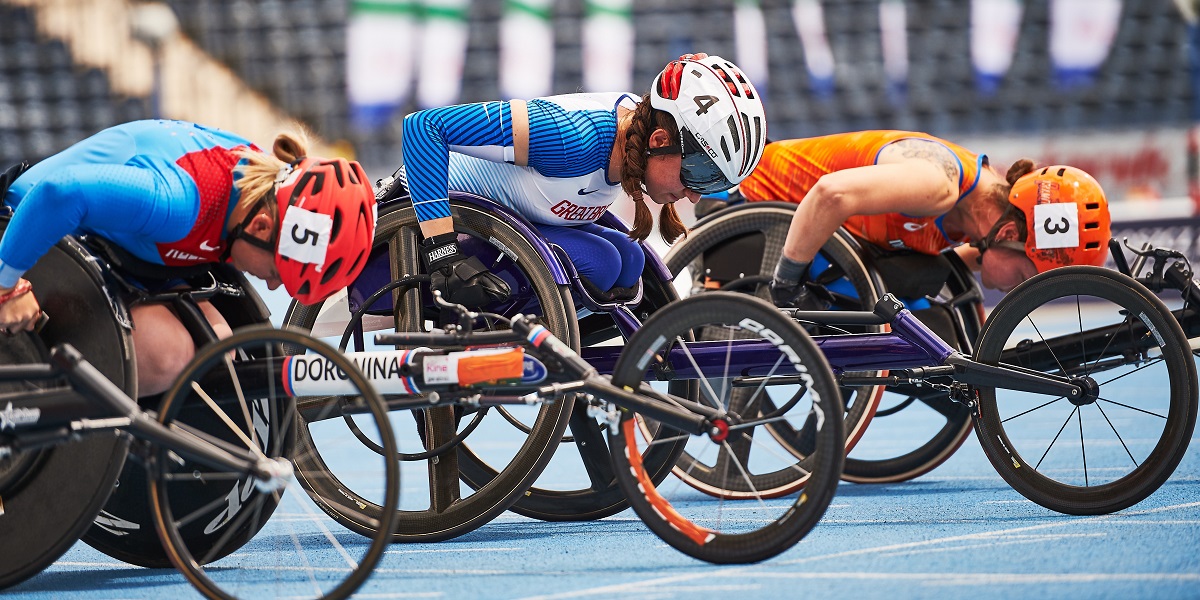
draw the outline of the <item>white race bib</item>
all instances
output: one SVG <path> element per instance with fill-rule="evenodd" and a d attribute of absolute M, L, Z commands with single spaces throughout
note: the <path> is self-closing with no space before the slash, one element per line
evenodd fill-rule
<path fill-rule="evenodd" d="M 285 212 L 280 232 L 279 254 L 300 262 L 320 265 L 324 264 L 332 226 L 332 217 L 293 206 Z"/>
<path fill-rule="evenodd" d="M 1078 208 L 1075 202 L 1069 203 L 1051 203 L 1034 205 L 1033 217 L 1035 222 L 1031 224 L 1035 231 L 1035 247 L 1039 249 L 1046 249 L 1075 247 L 1079 246 L 1079 223 Z"/>

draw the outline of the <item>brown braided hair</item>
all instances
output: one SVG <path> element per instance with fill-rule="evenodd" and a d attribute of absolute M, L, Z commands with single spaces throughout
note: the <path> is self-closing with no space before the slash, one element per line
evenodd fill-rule
<path fill-rule="evenodd" d="M 657 129 L 662 128 L 674 139 L 678 138 L 679 131 L 674 119 L 669 113 L 653 108 L 646 93 L 631 116 L 625 132 L 624 153 L 621 174 L 621 188 L 633 199 L 635 208 L 635 219 L 629 238 L 641 241 L 647 238 L 653 226 L 653 218 L 650 210 L 646 205 L 642 189 L 648 158 L 649 137 Z M 659 233 L 669 245 L 688 232 L 672 203 L 661 207 L 659 218 Z"/>

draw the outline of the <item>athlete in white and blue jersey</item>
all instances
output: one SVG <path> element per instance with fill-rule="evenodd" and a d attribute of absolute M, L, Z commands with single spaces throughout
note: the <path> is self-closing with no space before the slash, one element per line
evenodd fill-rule
<path fill-rule="evenodd" d="M 405 118 L 403 154 L 408 185 L 424 237 L 424 258 L 435 287 L 461 303 L 479 305 L 508 294 L 502 281 L 488 273 L 481 263 L 458 252 L 447 200 L 449 189 L 476 193 L 509 206 L 530 220 L 543 236 L 566 249 L 579 273 L 595 290 L 619 296 L 622 289 L 635 285 L 645 258 L 635 242 L 648 236 L 653 219 L 643 201 L 646 196 L 661 206 L 660 230 L 669 242 L 686 231 L 671 204 L 683 198 L 696 202 L 701 194 L 727 190 L 749 174 L 761 156 L 766 136 L 765 115 L 756 91 L 737 67 L 722 58 L 689 54 L 669 64 L 640 101 L 628 94 L 574 94 L 535 99 L 528 102 L 492 102 L 418 111 Z M 594 223 L 612 204 L 627 195 L 637 208 L 633 230 L 628 237 Z"/>

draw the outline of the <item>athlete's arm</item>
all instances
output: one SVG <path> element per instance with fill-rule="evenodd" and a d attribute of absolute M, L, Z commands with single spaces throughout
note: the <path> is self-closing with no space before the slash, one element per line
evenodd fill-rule
<path fill-rule="evenodd" d="M 180 198 L 178 193 L 168 193 L 153 171 L 133 166 L 93 164 L 72 166 L 50 173 L 30 189 L 17 208 L 0 243 L 0 289 L 12 287 L 22 275 L 62 237 L 82 229 L 129 234 L 155 241 L 173 241 L 183 237 L 194 223 L 195 199 Z"/>
<path fill-rule="evenodd" d="M 821 177 L 804 198 L 795 212 L 783 251 L 785 256 L 797 262 L 810 262 L 821 247 L 847 219 L 853 216 L 898 213 L 918 216 L 943 214 L 951 209 L 958 199 L 958 162 L 945 146 L 920 140 L 922 148 L 914 149 L 901 146 L 906 142 L 919 140 L 905 140 L 888 145 L 880 155 L 878 164 L 835 171 Z M 925 146 L 933 146 L 944 151 L 953 164 L 949 166 L 938 153 Z"/>
<path fill-rule="evenodd" d="M 403 155 L 409 190 L 423 236 L 427 238 L 452 232 L 454 227 L 450 215 L 447 186 L 449 155 L 451 146 L 493 146 L 503 154 L 504 149 L 513 147 L 510 110 L 507 102 L 494 101 L 417 111 L 405 117 L 403 124 Z"/>

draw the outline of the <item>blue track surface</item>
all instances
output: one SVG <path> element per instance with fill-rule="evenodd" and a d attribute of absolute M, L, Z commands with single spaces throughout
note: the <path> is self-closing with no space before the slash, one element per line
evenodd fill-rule
<path fill-rule="evenodd" d="M 546 523 L 508 513 L 478 530 L 454 540 L 433 544 L 392 545 L 376 573 L 358 593 L 361 598 L 575 598 L 618 596 L 640 598 L 744 596 L 759 598 L 832 597 L 893 600 L 930 597 L 1011 598 L 1200 598 L 1200 447 L 1195 442 L 1174 476 L 1152 497 L 1118 514 L 1096 517 L 1067 517 L 1037 506 L 1017 494 L 995 473 L 972 436 L 947 463 L 915 481 L 884 485 L 842 484 L 824 518 L 811 534 L 789 551 L 762 564 L 736 567 L 714 566 L 688 558 L 663 544 L 629 511 L 592 523 Z M 195 596 L 194 590 L 175 571 L 136 569 L 78 543 L 53 567 L 5 593 L 5 597 L 39 599 L 75 595 L 90 598 L 157 598 Z M 253 565 L 294 532 L 321 538 L 306 544 L 308 566 L 315 575 L 344 568 L 340 552 L 315 526 L 314 509 L 298 490 L 291 491 L 266 529 L 234 557 L 242 564 Z M 287 598 L 304 592 L 274 585 L 270 570 L 239 570 L 243 580 L 230 590 L 245 598 Z M 364 545 L 365 539 L 339 528 L 328 532 L 340 545 Z M 569 468 L 553 464 L 538 484 L 573 478 Z M 695 502 L 717 502 L 696 492 Z"/>

